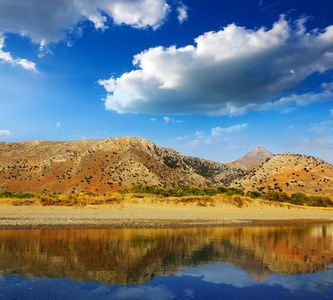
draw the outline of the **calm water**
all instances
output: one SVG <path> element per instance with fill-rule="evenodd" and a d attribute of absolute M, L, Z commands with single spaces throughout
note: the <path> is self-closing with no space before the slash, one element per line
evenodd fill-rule
<path fill-rule="evenodd" d="M 317 226 L 247 227 L 168 229 L 128 229 L 32 230 L 0 230 L 0 299 L 169 299 L 333 299 L 333 225 Z"/>

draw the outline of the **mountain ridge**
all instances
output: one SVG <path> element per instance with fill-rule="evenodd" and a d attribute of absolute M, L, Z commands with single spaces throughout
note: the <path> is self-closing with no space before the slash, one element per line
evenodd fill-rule
<path fill-rule="evenodd" d="M 150 184 L 162 187 L 173 187 L 177 188 L 188 185 L 195 186 L 215 186 L 228 184 L 234 179 L 246 174 L 246 169 L 240 166 L 230 166 L 226 164 L 198 158 L 186 156 L 170 148 L 163 148 L 148 140 L 136 137 L 114 137 L 109 139 L 99 140 L 81 140 L 66 142 L 43 141 L 39 140 L 15 143 L 0 143 L 0 192 L 8 191 L 15 192 L 22 190 L 26 192 L 43 193 L 53 192 L 58 193 L 84 193 L 88 192 L 101 193 L 131 187 L 135 184 Z"/>
<path fill-rule="evenodd" d="M 136 137 L 114 137 L 106 139 L 96 139 L 58 142 L 54 141 L 43 141 L 39 140 L 13 143 L 0 143 L 0 192 L 16 192 L 23 191 L 37 194 L 54 193 L 91 193 L 100 194 L 130 188 L 136 184 L 144 184 L 167 188 L 181 188 L 185 186 L 210 187 L 228 186 L 242 188 L 246 191 L 257 190 L 262 192 L 275 191 L 283 191 L 288 194 L 300 192 L 310 195 L 331 196 L 333 185 L 333 166 L 317 158 L 296 154 L 282 154 L 274 155 L 262 147 L 256 147 L 238 160 L 228 163 L 222 163 L 191 156 L 186 156 L 170 148 L 159 147 L 154 142 Z"/>

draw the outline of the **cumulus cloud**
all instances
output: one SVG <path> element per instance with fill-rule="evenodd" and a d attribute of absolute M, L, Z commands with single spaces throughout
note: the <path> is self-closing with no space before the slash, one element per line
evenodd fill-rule
<path fill-rule="evenodd" d="M 4 37 L 0 34 L 0 63 L 8 63 L 14 66 L 16 66 L 18 65 L 22 67 L 27 70 L 37 72 L 36 65 L 36 64 L 26 59 L 16 58 L 14 59 L 11 54 L 12 53 L 3 51 L 3 49 L 5 46 L 5 41 Z"/>
<path fill-rule="evenodd" d="M 238 115 L 245 114 L 250 110 L 279 109 L 283 107 L 303 105 L 332 95 L 332 90 L 330 84 L 317 86 L 316 91 L 311 94 L 302 91 L 309 76 L 326 72 L 333 69 L 333 25 L 321 30 L 317 29 L 308 32 L 304 25 L 306 19 L 300 19 L 293 23 L 287 22 L 283 16 L 270 29 L 262 28 L 253 30 L 231 24 L 217 32 L 207 32 L 195 39 L 195 44 L 179 48 L 173 46 L 166 48 L 160 46 L 149 49 L 138 54 L 134 57 L 133 64 L 138 69 L 123 74 L 119 77 L 98 81 L 108 92 L 105 103 L 106 109 L 124 113 L 177 114 Z"/>
<path fill-rule="evenodd" d="M 156 29 L 163 24 L 170 9 L 170 7 L 165 0 L 63 0 L 12 0 L 8 1 L 0 1 L 0 32 L 10 32 L 28 36 L 35 42 L 40 43 L 43 41 L 47 44 L 51 42 L 58 42 L 66 37 L 66 32 L 70 32 L 74 30 L 79 22 L 83 20 L 88 20 L 92 22 L 95 28 L 105 30 L 108 26 L 108 18 L 111 18 L 115 24 L 119 25 L 124 24 L 139 28 L 151 27 Z"/>
<path fill-rule="evenodd" d="M 52 53 L 48 46 L 51 43 L 56 43 L 66 38 L 68 33 L 75 32 L 79 34 L 82 32 L 81 21 L 90 20 L 96 29 L 105 30 L 108 26 L 108 22 L 111 18 L 114 24 L 119 25 L 128 25 L 140 29 L 150 27 L 155 30 L 163 24 L 171 8 L 166 2 L 166 0 L 96 0 L 92 1 L 88 0 L 12 0 L 8 1 L 0 1 L 0 36 L 5 33 L 13 33 L 28 37 L 35 43 L 39 44 L 39 50 L 38 54 L 39 58 Z M 2 36 L 2 42 L 0 50 L 0 61 L 9 63 L 13 65 L 19 65 L 28 70 L 36 71 L 36 64 L 25 59 L 13 59 L 10 53 L 1 50 L 4 39 Z M 178 13 L 182 15 L 183 21 L 186 17 L 186 7 L 182 5 L 183 9 Z M 67 45 L 71 45 L 70 41 Z"/>
<path fill-rule="evenodd" d="M 0 130 L 0 137 L 6 136 L 10 136 L 13 134 L 8 130 Z"/>

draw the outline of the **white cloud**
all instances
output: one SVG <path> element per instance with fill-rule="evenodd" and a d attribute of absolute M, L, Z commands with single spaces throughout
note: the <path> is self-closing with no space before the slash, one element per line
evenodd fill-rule
<path fill-rule="evenodd" d="M 196 131 L 194 134 L 194 136 L 201 137 L 203 137 L 205 133 L 204 131 Z"/>
<path fill-rule="evenodd" d="M 279 21 L 273 24 L 271 29 L 261 28 L 257 30 L 251 30 L 231 24 L 217 32 L 208 32 L 194 39 L 196 44 L 180 48 L 173 46 L 167 48 L 159 47 L 151 48 L 136 55 L 132 63 L 138 68 L 117 78 L 112 78 L 98 81 L 108 93 L 105 103 L 106 109 L 124 113 L 181 114 L 234 115 L 241 115 L 250 110 L 279 109 L 291 106 L 305 105 L 313 101 L 320 101 L 324 96 L 331 97 L 332 93 L 329 86 L 317 86 L 317 92 L 307 93 L 302 92 L 305 80 L 311 75 L 328 71 L 333 69 L 333 25 L 321 30 L 314 30 L 307 32 L 304 26 L 305 19 L 300 19 L 290 25 L 282 16 Z"/>
<path fill-rule="evenodd" d="M 184 121 L 182 120 L 176 120 L 172 117 L 173 118 L 166 116 L 164 117 L 163 117 L 165 124 L 172 123 L 181 123 Z"/>
<path fill-rule="evenodd" d="M 8 130 L 0 130 L 0 137 L 5 136 L 12 136 L 12 133 Z"/>
<path fill-rule="evenodd" d="M 182 3 L 179 4 L 181 5 L 177 7 L 178 17 L 179 23 L 182 23 L 188 19 L 188 15 L 187 13 L 188 7 Z"/>
<path fill-rule="evenodd" d="M 197 131 L 193 134 L 184 136 L 179 136 L 174 139 L 176 141 L 184 141 L 188 140 L 192 138 L 196 138 L 194 139 L 198 141 L 194 143 L 196 144 L 197 146 L 200 141 L 200 139 L 206 139 L 205 134 L 205 132 L 203 131 Z M 190 143 L 194 141 L 193 140 L 191 141 L 190 142 Z"/>
<path fill-rule="evenodd" d="M 39 58 L 43 57 L 48 54 L 53 54 L 53 52 L 49 49 L 48 48 L 46 44 L 46 42 L 43 38 L 42 41 L 41 40 L 40 45 L 38 51 L 39 52 L 38 55 Z"/>
<path fill-rule="evenodd" d="M 216 127 L 211 129 L 211 133 L 212 137 L 215 137 L 220 136 L 224 134 L 227 134 L 237 132 L 242 130 L 248 128 L 248 124 L 246 123 L 242 124 L 235 125 L 227 128 Z"/>
<path fill-rule="evenodd" d="M 60 0 L 11 0 L 9 1 L 0 1 L 0 36 L 1 40 L 0 49 L 0 62 L 10 63 L 12 65 L 20 65 L 25 69 L 37 72 L 36 65 L 34 62 L 19 58 L 14 59 L 9 52 L 4 52 L 2 48 L 4 44 L 4 39 L 2 35 L 5 33 L 13 33 L 28 37 L 35 43 L 39 44 L 38 57 L 40 58 L 53 52 L 47 46 L 51 43 L 56 43 L 66 38 L 69 33 L 73 33 L 82 34 L 82 27 L 80 27 L 80 22 L 87 20 L 93 23 L 95 28 L 103 30 L 107 28 L 109 19 L 112 19 L 114 24 L 119 25 L 128 25 L 140 29 L 150 27 L 155 30 L 163 24 L 171 8 L 166 2 L 166 0 Z M 67 45 L 71 46 L 72 42 L 68 40 Z"/>
<path fill-rule="evenodd" d="M 3 49 L 5 46 L 5 41 L 4 37 L 0 34 L 0 63 L 8 63 L 14 66 L 18 66 L 17 65 L 21 66 L 25 69 L 31 71 L 38 72 L 36 68 L 36 64 L 26 59 L 16 58 L 14 59 L 11 54 L 12 53 L 3 51 Z"/>
<path fill-rule="evenodd" d="M 60 122 L 57 122 L 56 125 L 57 128 L 60 128 L 61 124 Z"/>
<path fill-rule="evenodd" d="M 108 18 L 111 18 L 115 24 L 120 25 L 124 24 L 139 28 L 151 27 L 156 29 L 163 24 L 171 8 L 166 2 L 166 0 L 64 0 L 11 0 L 9 1 L 0 1 L 0 32 L 10 32 L 29 36 L 34 42 L 39 43 L 43 41 L 47 44 L 51 42 L 58 42 L 66 37 L 66 32 L 71 32 L 77 29 L 78 23 L 83 20 L 89 20 L 93 23 L 95 28 L 105 30 L 108 26 Z"/>
<path fill-rule="evenodd" d="M 152 122 L 154 122 L 158 119 L 154 118 L 151 118 L 150 121 Z"/>
<path fill-rule="evenodd" d="M 210 130 L 210 134 L 206 135 L 204 131 L 197 131 L 194 133 L 189 135 L 176 137 L 174 140 L 178 142 L 184 142 L 189 146 L 193 148 L 197 148 L 202 146 L 223 144 L 226 148 L 230 144 L 239 144 L 239 139 L 243 134 L 242 132 L 249 127 L 249 124 L 243 123 L 244 124 L 239 124 L 232 126 L 224 128 L 219 127 L 215 127 Z"/>
<path fill-rule="evenodd" d="M 171 118 L 170 118 L 166 116 L 164 117 L 163 118 L 165 122 L 165 124 L 168 124 L 171 120 Z"/>

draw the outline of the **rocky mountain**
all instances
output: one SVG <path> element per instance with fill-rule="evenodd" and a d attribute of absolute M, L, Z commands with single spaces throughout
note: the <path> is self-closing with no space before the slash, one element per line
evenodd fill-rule
<path fill-rule="evenodd" d="M 274 154 L 262 147 L 258 146 L 241 158 L 232 162 L 235 164 L 237 164 L 241 166 L 246 168 L 249 171 L 258 167 L 269 158 L 273 156 L 274 156 Z"/>
<path fill-rule="evenodd" d="M 257 168 L 250 172 L 240 180 L 237 179 L 230 185 L 234 187 L 243 187 L 246 191 L 253 190 L 257 190 L 266 192 L 270 190 L 273 191 L 281 191 L 285 192 L 289 195 L 293 193 L 300 192 L 310 196 L 325 196 L 332 197 L 333 191 L 333 165 L 327 163 L 320 159 L 304 155 L 286 153 L 274 156 Z"/>
<path fill-rule="evenodd" d="M 0 143 L 0 192 L 16 192 L 21 191 L 35 193 L 85 193 L 89 192 L 102 194 L 112 191 L 131 187 L 135 184 L 149 184 L 164 187 L 180 187 L 188 185 L 195 186 L 216 186 L 230 183 L 233 179 L 243 177 L 247 172 L 246 168 L 239 165 L 230 165 L 192 157 L 187 157 L 172 149 L 159 147 L 152 142 L 136 137 L 117 137 L 103 140 L 82 140 L 66 142 L 36 141 L 13 143 Z"/>

